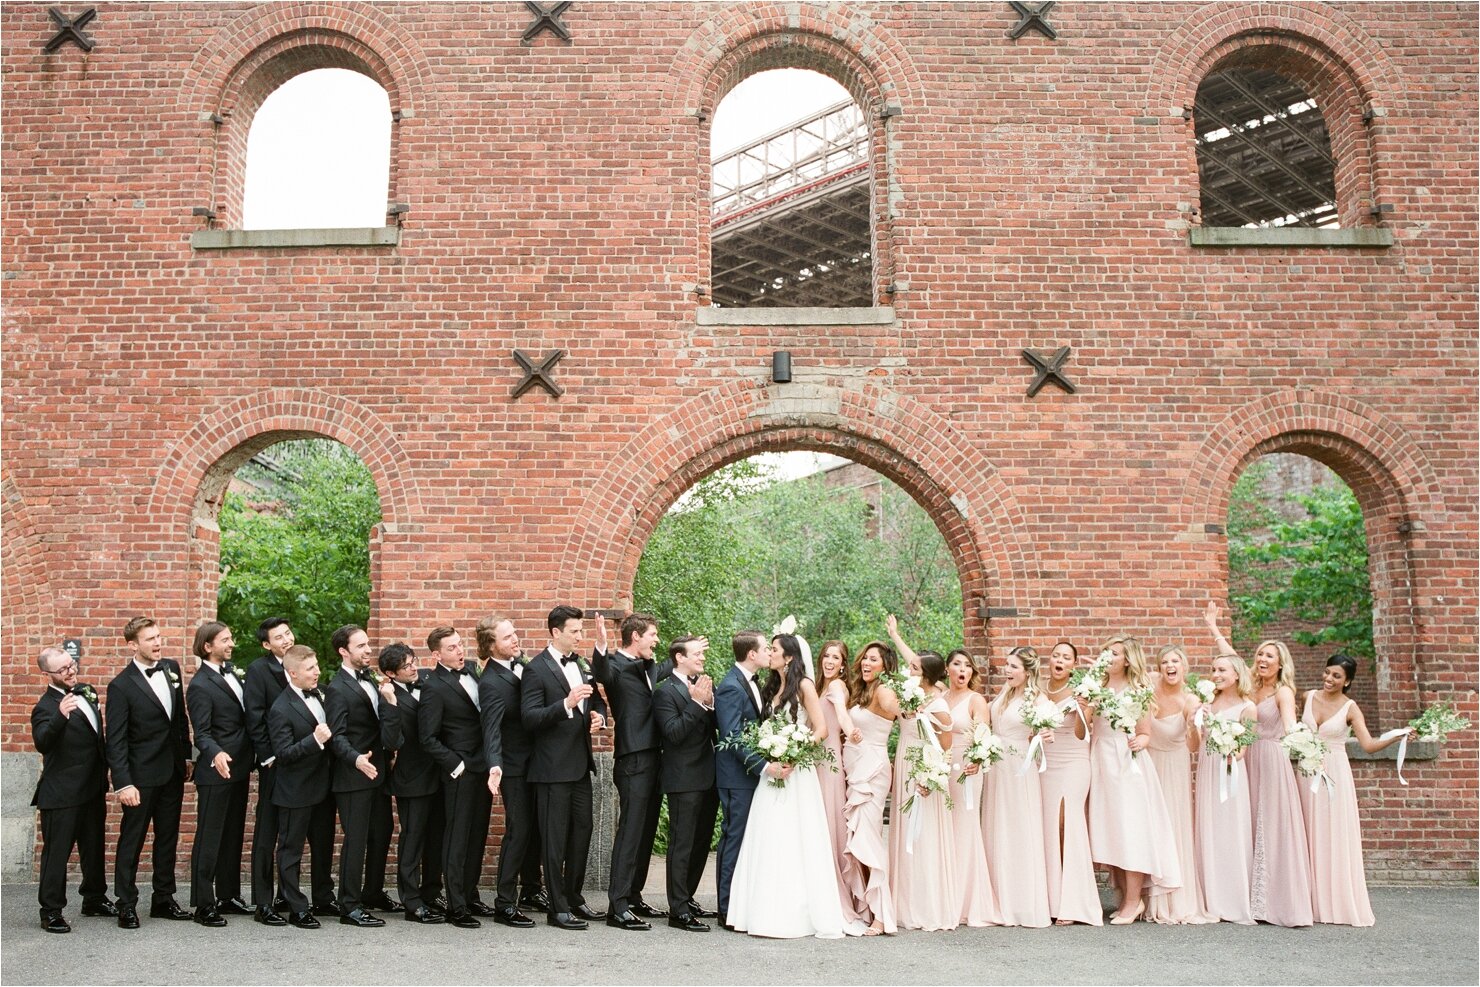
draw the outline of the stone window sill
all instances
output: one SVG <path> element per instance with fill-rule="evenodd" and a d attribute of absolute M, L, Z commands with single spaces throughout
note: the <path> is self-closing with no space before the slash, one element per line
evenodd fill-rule
<path fill-rule="evenodd" d="M 700 308 L 696 310 L 696 325 L 701 326 L 794 326 L 801 327 L 830 326 L 895 325 L 895 314 L 892 306 L 873 307 L 823 308 L 785 308 L 775 307 L 753 308 Z"/>
<path fill-rule="evenodd" d="M 1394 240 L 1391 230 L 1377 227 L 1362 227 L 1339 229 L 1316 229 L 1292 227 L 1274 228 L 1255 228 L 1195 227 L 1189 230 L 1189 242 L 1192 247 L 1223 248 L 1278 247 L 1386 248 L 1393 246 Z"/>
<path fill-rule="evenodd" d="M 201 250 L 260 248 L 378 247 L 394 247 L 399 245 L 400 228 L 396 226 L 382 227 L 257 230 L 235 230 L 213 229 L 195 231 L 191 237 L 191 247 Z"/>
<path fill-rule="evenodd" d="M 1376 753 L 1370 754 L 1363 750 L 1355 738 L 1348 738 L 1346 745 L 1349 761 L 1381 761 L 1385 760 L 1396 761 L 1399 745 L 1395 743 Z M 1409 740 L 1406 756 L 1406 761 L 1424 761 L 1437 759 L 1441 744 L 1436 741 L 1423 741 Z"/>

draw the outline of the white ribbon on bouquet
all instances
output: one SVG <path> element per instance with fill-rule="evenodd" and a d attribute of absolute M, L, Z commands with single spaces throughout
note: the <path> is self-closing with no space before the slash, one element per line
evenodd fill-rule
<path fill-rule="evenodd" d="M 906 852 L 913 855 L 915 843 L 923 826 L 923 796 L 916 790 L 908 815 L 908 826 L 906 838 Z M 922 708 L 916 718 L 917 727 L 922 737 L 938 750 L 943 750 L 934 730 L 926 721 L 929 716 L 927 709 Z M 914 781 L 907 779 L 907 784 L 913 785 Z"/>
<path fill-rule="evenodd" d="M 1230 763 L 1225 762 L 1224 769 L 1219 772 L 1219 800 L 1222 804 L 1227 801 L 1231 793 L 1231 785 L 1235 784 L 1240 775 L 1241 760 L 1235 759 Z"/>
<path fill-rule="evenodd" d="M 1399 743 L 1396 768 L 1398 779 L 1401 785 L 1407 786 L 1408 782 L 1403 776 L 1403 769 L 1407 751 L 1409 727 L 1403 727 L 1387 731 L 1379 737 L 1378 741 L 1387 741 L 1401 735 L 1403 739 Z"/>

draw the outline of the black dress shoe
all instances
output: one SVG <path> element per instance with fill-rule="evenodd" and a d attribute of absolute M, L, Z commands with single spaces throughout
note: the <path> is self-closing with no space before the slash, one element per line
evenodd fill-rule
<path fill-rule="evenodd" d="M 272 906 L 272 910 L 276 912 L 282 913 L 290 911 L 289 903 L 282 897 L 280 896 L 274 899 Z"/>
<path fill-rule="evenodd" d="M 480 917 L 495 917 L 498 913 L 497 909 L 481 901 L 473 901 L 469 906 L 469 911 L 474 915 Z"/>
<path fill-rule="evenodd" d="M 407 921 L 425 924 L 442 924 L 445 920 L 444 916 L 431 910 L 425 906 L 421 906 L 414 909 L 405 909 L 405 917 Z"/>
<path fill-rule="evenodd" d="M 448 909 L 448 904 L 444 896 L 438 895 L 426 903 L 427 908 L 435 913 L 445 915 Z"/>
<path fill-rule="evenodd" d="M 446 916 L 446 922 L 458 928 L 469 929 L 481 928 L 481 922 L 466 909 L 455 909 L 448 912 Z"/>
<path fill-rule="evenodd" d="M 318 916 L 332 917 L 340 915 L 341 911 L 338 901 L 333 898 L 326 902 L 314 904 L 311 909 L 313 915 Z"/>
<path fill-rule="evenodd" d="M 70 926 L 65 920 L 60 912 L 41 911 L 40 916 L 40 925 L 43 930 L 49 933 L 65 934 L 72 931 Z"/>
<path fill-rule="evenodd" d="M 161 918 L 179 921 L 192 919 L 191 913 L 182 908 L 172 899 L 168 899 L 161 902 L 152 904 L 149 913 L 151 918 Z"/>
<path fill-rule="evenodd" d="M 220 900 L 217 904 L 217 909 L 221 914 L 252 915 L 252 910 L 248 907 L 243 899 L 239 897 Z"/>
<path fill-rule="evenodd" d="M 276 927 L 285 926 L 287 923 L 285 919 L 274 910 L 262 907 L 255 909 L 254 917 L 254 921 L 267 926 Z"/>
<path fill-rule="evenodd" d="M 621 913 L 615 913 L 608 915 L 605 921 L 608 926 L 629 931 L 651 931 L 651 924 L 637 917 L 630 909 Z"/>
<path fill-rule="evenodd" d="M 342 925 L 350 925 L 365 928 L 378 928 L 385 925 L 384 920 L 368 913 L 362 908 L 358 908 L 340 916 L 338 921 Z"/>
<path fill-rule="evenodd" d="M 91 917 L 117 917 L 118 910 L 114 903 L 105 898 L 91 902 L 84 902 L 81 908 L 81 915 Z"/>
<path fill-rule="evenodd" d="M 524 910 L 539 912 L 548 912 L 550 905 L 548 895 L 543 891 L 538 891 L 526 894 L 519 900 L 519 907 Z"/>
<path fill-rule="evenodd" d="M 695 918 L 713 918 L 719 916 L 717 911 L 705 909 L 696 901 L 692 899 L 688 902 L 688 913 Z"/>
<path fill-rule="evenodd" d="M 648 919 L 664 918 L 668 917 L 668 912 L 662 909 L 656 908 L 643 901 L 639 901 L 631 906 L 630 911 L 638 917 Z"/>
<path fill-rule="evenodd" d="M 319 929 L 321 926 L 315 917 L 312 911 L 293 912 L 286 921 L 292 926 L 304 929 Z"/>
<path fill-rule="evenodd" d="M 126 929 L 136 929 L 140 928 L 140 922 L 136 910 L 133 906 L 118 905 L 117 923 L 119 928 Z"/>
<path fill-rule="evenodd" d="M 497 909 L 493 920 L 500 924 L 516 928 L 532 928 L 536 923 L 517 908 L 509 907 Z"/>
<path fill-rule="evenodd" d="M 710 932 L 710 926 L 706 925 L 690 914 L 681 914 L 669 918 L 667 923 L 670 927 L 692 932 Z"/>
<path fill-rule="evenodd" d="M 599 921 L 606 918 L 606 913 L 601 911 L 596 910 L 583 903 L 572 908 L 571 912 L 576 918 L 588 921 Z"/>
<path fill-rule="evenodd" d="M 402 910 L 403 905 L 391 898 L 386 894 L 382 894 L 368 896 L 362 900 L 362 908 L 378 911 L 397 911 Z"/>
<path fill-rule="evenodd" d="M 546 924 L 568 930 L 584 930 L 588 928 L 588 922 L 577 918 L 570 912 L 549 913 Z"/>
<path fill-rule="evenodd" d="M 227 920 L 219 914 L 216 908 L 209 908 L 205 909 L 196 909 L 192 917 L 196 924 L 212 928 L 219 928 L 227 926 Z"/>

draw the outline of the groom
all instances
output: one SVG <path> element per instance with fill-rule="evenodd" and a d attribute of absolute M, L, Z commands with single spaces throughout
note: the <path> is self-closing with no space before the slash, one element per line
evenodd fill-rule
<path fill-rule="evenodd" d="M 720 924 L 729 929 L 728 910 L 731 885 L 752 801 L 765 761 L 756 755 L 725 748 L 716 752 L 716 779 L 723 811 L 723 824 L 718 850 L 718 907 Z M 713 695 L 720 740 L 726 741 L 736 737 L 747 724 L 762 718 L 762 702 L 756 675 L 766 650 L 765 637 L 757 631 L 745 631 L 734 635 L 732 643 L 735 663 Z"/>

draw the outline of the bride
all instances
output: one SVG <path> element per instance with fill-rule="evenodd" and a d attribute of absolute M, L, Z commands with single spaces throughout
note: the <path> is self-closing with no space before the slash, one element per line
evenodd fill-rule
<path fill-rule="evenodd" d="M 754 796 L 734 874 L 728 918 L 734 930 L 768 938 L 839 938 L 846 934 L 861 935 L 864 928 L 845 925 L 817 770 L 833 770 L 835 766 L 799 769 L 773 762 L 767 764 Z M 774 637 L 767 657 L 771 674 L 761 693 L 768 715 L 786 714 L 799 724 L 812 727 L 815 740 L 824 740 L 827 732 L 816 689 L 804 672 L 810 663 L 806 641 L 789 633 Z"/>

